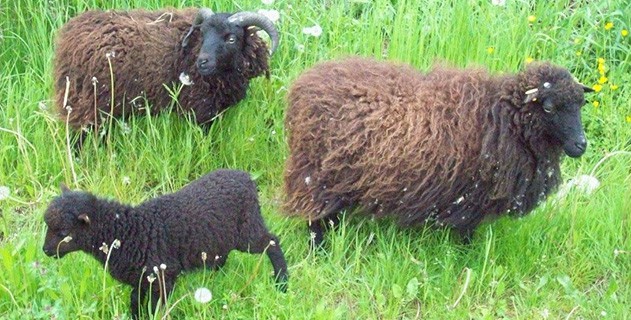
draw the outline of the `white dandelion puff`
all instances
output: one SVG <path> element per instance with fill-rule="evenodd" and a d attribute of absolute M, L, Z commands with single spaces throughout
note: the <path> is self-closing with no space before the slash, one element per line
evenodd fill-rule
<path fill-rule="evenodd" d="M 103 242 L 101 247 L 99 247 L 99 250 L 106 254 L 108 254 L 109 250 L 109 248 L 105 242 Z"/>
<path fill-rule="evenodd" d="M 156 278 L 154 274 L 149 274 L 151 275 L 147 276 L 147 280 L 149 283 L 153 283 L 154 282 Z"/>
<path fill-rule="evenodd" d="M 206 288 L 202 287 L 197 289 L 194 294 L 194 297 L 197 302 L 205 304 L 212 300 L 212 294 L 210 290 Z"/>
<path fill-rule="evenodd" d="M 306 27 L 302 29 L 302 33 L 307 35 L 315 37 L 319 37 L 322 33 L 323 31 L 320 25 L 317 24 L 311 27 Z"/>
<path fill-rule="evenodd" d="M 190 77 L 187 73 L 183 72 L 179 75 L 179 79 L 182 84 L 185 85 L 189 86 L 194 84 Z"/>
<path fill-rule="evenodd" d="M 114 51 L 111 51 L 106 53 L 106 58 L 111 59 L 109 58 L 114 58 L 116 55 Z"/>
<path fill-rule="evenodd" d="M 573 190 L 584 195 L 589 195 L 593 193 L 600 185 L 600 181 L 596 177 L 589 175 L 581 175 L 571 179 L 560 188 L 557 196 L 561 198 L 566 196 L 569 192 Z"/>
<path fill-rule="evenodd" d="M 260 9 L 256 11 L 258 12 L 257 13 L 262 15 L 268 18 L 272 23 L 276 24 L 279 19 L 280 19 L 280 15 L 279 11 L 275 10 L 272 10 Z"/>
<path fill-rule="evenodd" d="M 115 239 L 112 244 L 112 248 L 117 249 L 119 249 L 121 244 L 121 241 L 119 239 Z"/>
<path fill-rule="evenodd" d="M 160 263 L 160 268 L 161 270 L 165 270 L 167 268 L 166 264 L 162 263 L 161 265 Z"/>
<path fill-rule="evenodd" d="M 10 189 L 6 186 L 0 186 L 0 200 L 2 200 L 7 199 L 10 195 Z"/>

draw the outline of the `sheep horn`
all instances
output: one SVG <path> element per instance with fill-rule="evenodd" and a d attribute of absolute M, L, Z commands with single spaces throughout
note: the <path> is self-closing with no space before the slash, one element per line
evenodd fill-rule
<path fill-rule="evenodd" d="M 196 28 L 200 26 L 203 21 L 207 19 L 214 14 L 212 10 L 207 8 L 202 8 L 200 9 L 199 9 L 198 13 L 188 32 L 185 36 L 182 41 L 182 47 L 187 47 L 190 36 L 194 30 Z"/>
<path fill-rule="evenodd" d="M 277 29 L 275 27 L 273 22 L 266 17 L 260 14 L 253 12 L 240 12 L 230 16 L 227 22 L 240 25 L 244 27 L 249 26 L 254 26 L 259 28 L 266 32 L 269 36 L 272 42 L 272 46 L 270 51 L 270 55 L 274 53 L 278 45 L 279 41 L 279 37 Z"/>

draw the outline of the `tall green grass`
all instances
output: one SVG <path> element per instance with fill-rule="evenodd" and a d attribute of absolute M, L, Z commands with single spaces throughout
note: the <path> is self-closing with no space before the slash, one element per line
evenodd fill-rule
<path fill-rule="evenodd" d="M 181 277 L 169 302 L 172 318 L 279 319 L 454 319 L 539 318 L 560 319 L 631 318 L 631 239 L 631 35 L 623 36 L 622 31 L 631 29 L 631 7 L 623 0 L 599 1 L 507 1 L 505 6 L 493 6 L 490 1 L 387 0 L 323 1 L 276 1 L 269 6 L 257 1 L 189 1 L 186 5 L 211 7 L 215 11 L 270 9 L 280 10 L 281 46 L 271 60 L 272 76 L 253 80 L 247 98 L 221 116 L 207 133 L 185 118 L 168 114 L 112 122 L 107 145 L 89 139 L 80 158 L 68 157 L 65 125 L 55 117 L 52 99 L 52 58 L 56 30 L 69 18 L 89 8 L 181 7 L 180 1 L 136 0 L 129 1 L 65 0 L 59 1 L 1 0 L 0 7 L 0 184 L 9 188 L 10 196 L 0 202 L 0 317 L 8 319 L 41 318 L 128 318 L 128 288 L 107 277 L 103 288 L 103 268 L 86 255 L 78 252 L 58 261 L 45 256 L 41 250 L 45 226 L 40 216 L 62 182 L 131 204 L 178 189 L 208 171 L 223 167 L 243 169 L 252 173 L 260 187 L 264 215 L 273 232 L 279 234 L 290 266 L 290 291 L 283 295 L 274 290 L 267 257 L 233 253 L 221 272 L 200 271 Z M 550 200 L 528 216 L 518 219 L 505 218 L 480 226 L 471 245 L 462 245 L 446 231 L 426 229 L 401 229 L 389 221 L 375 221 L 346 217 L 338 230 L 327 235 L 329 250 L 322 254 L 309 253 L 305 224 L 279 215 L 283 165 L 287 152 L 283 122 L 286 93 L 294 78 L 316 62 L 356 54 L 409 63 L 424 71 L 439 61 L 458 66 L 484 66 L 495 72 L 515 72 L 531 59 L 548 60 L 567 67 L 582 82 L 593 87 L 600 78 L 598 58 L 603 58 L 606 80 L 600 92 L 590 95 L 582 113 L 590 145 L 583 158 L 563 160 L 564 179 L 592 173 L 602 184 L 591 196 L 572 189 L 565 198 Z M 191 298 L 196 287 L 209 287 L 215 296 L 209 304 L 200 304 Z M 303 35 L 302 28 L 317 24 L 323 28 L 321 37 Z"/>

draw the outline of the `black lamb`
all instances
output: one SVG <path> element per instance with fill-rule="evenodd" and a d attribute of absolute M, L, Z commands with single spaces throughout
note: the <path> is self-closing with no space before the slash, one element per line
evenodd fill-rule
<path fill-rule="evenodd" d="M 131 299 L 131 311 L 134 318 L 138 318 L 147 293 L 151 288 L 151 304 L 154 311 L 160 297 L 164 298 L 172 291 L 177 277 L 183 271 L 209 266 L 217 268 L 224 264 L 230 251 L 234 249 L 244 252 L 255 253 L 266 252 L 272 264 L 279 289 L 284 292 L 288 278 L 286 262 L 277 237 L 269 232 L 260 213 L 256 185 L 245 172 L 230 170 L 216 170 L 189 184 L 179 191 L 149 200 L 135 207 L 101 199 L 87 192 L 73 191 L 62 185 L 62 194 L 53 200 L 46 211 L 44 218 L 48 228 L 43 249 L 47 255 L 60 258 L 71 252 L 80 250 L 90 254 L 103 264 L 107 263 L 108 270 L 115 279 L 132 286 Z M 164 288 L 149 282 L 152 273 L 164 282 Z M 156 275 L 153 270 L 160 265 L 167 266 Z"/>

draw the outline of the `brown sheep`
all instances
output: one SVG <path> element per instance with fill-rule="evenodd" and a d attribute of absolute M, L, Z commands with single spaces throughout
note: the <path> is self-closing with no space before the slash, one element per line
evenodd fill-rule
<path fill-rule="evenodd" d="M 360 58 L 350 59 L 323 63 L 301 75 L 294 83 L 288 95 L 288 108 L 285 121 L 290 152 L 285 171 L 286 214 L 308 219 L 314 246 L 321 244 L 327 218 L 334 223 L 340 210 L 356 208 L 361 212 L 379 217 L 394 216 L 402 226 L 430 224 L 456 229 L 468 242 L 475 227 L 487 216 L 494 216 L 507 212 L 518 215 L 527 214 L 560 184 L 560 156 L 564 152 L 571 157 L 579 157 L 585 152 L 587 144 L 581 122 L 580 111 L 585 101 L 584 93 L 592 90 L 576 82 L 567 70 L 547 63 L 534 63 L 516 75 L 493 76 L 480 69 L 461 70 L 437 67 L 425 75 L 410 67 Z"/>
<path fill-rule="evenodd" d="M 56 105 L 61 119 L 75 129 L 98 126 L 106 115 L 117 118 L 143 112 L 145 106 L 144 97 L 152 106 L 152 114 L 157 113 L 173 104 L 173 98 L 167 88 L 183 87 L 177 96 L 177 111 L 184 113 L 192 112 L 198 124 L 208 124 L 222 111 L 244 98 L 251 79 L 264 74 L 269 77 L 268 57 L 269 53 L 266 45 L 250 27 L 255 26 L 267 31 L 272 41 L 272 53 L 278 43 L 278 33 L 270 20 L 259 14 L 248 12 L 214 14 L 208 9 L 187 8 L 150 11 L 140 9 L 129 11 L 87 11 L 68 21 L 59 32 L 54 61 L 54 80 Z"/>

